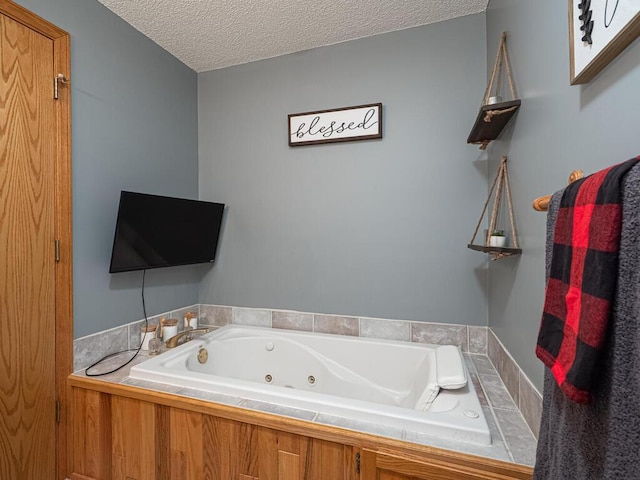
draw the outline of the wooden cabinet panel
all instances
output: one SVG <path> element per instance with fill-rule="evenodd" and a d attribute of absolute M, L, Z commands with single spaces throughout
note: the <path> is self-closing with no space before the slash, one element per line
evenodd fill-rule
<path fill-rule="evenodd" d="M 420 447 L 386 450 L 378 440 L 366 440 L 368 448 L 361 448 L 362 436 L 357 436 L 352 445 L 309 436 L 251 424 L 194 411 L 135 399 L 77 388 L 73 388 L 74 408 L 73 436 L 74 456 L 72 480 L 115 480 L 188 479 L 227 480 L 520 480 L 531 478 L 529 469 L 491 460 Z M 343 433 L 347 442 L 349 433 Z"/>
<path fill-rule="evenodd" d="M 203 445 L 205 445 L 206 453 L 203 457 L 204 464 L 203 469 L 203 478 L 206 480 L 220 480 L 226 478 L 230 478 L 230 448 L 229 441 L 231 421 L 211 416 L 203 415 Z"/>
<path fill-rule="evenodd" d="M 112 457 L 112 480 L 127 480 L 126 469 L 126 457 L 114 454 Z"/>
<path fill-rule="evenodd" d="M 377 474 L 380 476 L 376 477 L 380 480 L 409 480 L 409 477 L 399 475 L 384 471 L 382 471 Z"/>
<path fill-rule="evenodd" d="M 227 478 L 232 479 L 238 478 L 242 475 L 250 477 L 260 478 L 258 458 L 258 427 L 248 424 L 232 421 L 231 424 L 229 441 L 226 447 L 230 449 L 230 467 L 231 475 Z"/>
<path fill-rule="evenodd" d="M 113 469 L 113 480 L 121 480 L 134 479 L 139 480 L 152 480 L 156 478 L 155 456 L 155 441 L 156 425 L 155 406 L 151 403 L 114 396 L 111 402 L 112 449 Z"/>
<path fill-rule="evenodd" d="M 94 479 L 111 479 L 111 428 L 110 395 L 88 390 L 74 389 L 73 402 L 74 407 L 73 418 L 73 471 Z"/>
<path fill-rule="evenodd" d="M 310 479 L 317 480 L 328 480 L 345 478 L 344 445 L 338 444 L 333 442 L 329 442 L 316 439 L 311 439 L 312 446 L 311 450 L 312 462 L 311 461 Z"/>
<path fill-rule="evenodd" d="M 170 417 L 171 409 L 161 405 L 155 405 L 155 430 L 154 434 L 155 442 L 155 479 L 166 479 L 170 478 L 170 457 L 168 452 L 170 452 Z"/>
<path fill-rule="evenodd" d="M 448 462 L 443 459 L 432 458 L 424 460 L 363 449 L 361 456 L 361 480 L 368 480 L 510 480 L 530 478 L 528 473 L 516 472 L 512 475 L 504 468 L 500 471 L 491 471 L 498 468 L 485 468 L 481 465 L 477 465 L 464 459 L 458 462 Z"/>
<path fill-rule="evenodd" d="M 202 416 L 201 414 L 179 409 L 171 409 L 170 414 L 170 439 L 171 473 L 170 478 L 173 480 L 195 479 L 203 477 L 203 447 Z"/>
<path fill-rule="evenodd" d="M 300 478 L 300 457 L 299 455 L 283 451 L 278 451 L 278 480 L 299 480 Z"/>
<path fill-rule="evenodd" d="M 257 449 L 259 453 L 259 466 L 260 480 L 278 480 L 279 470 L 279 441 L 282 433 L 272 429 L 259 427 L 258 432 L 258 438 Z"/>

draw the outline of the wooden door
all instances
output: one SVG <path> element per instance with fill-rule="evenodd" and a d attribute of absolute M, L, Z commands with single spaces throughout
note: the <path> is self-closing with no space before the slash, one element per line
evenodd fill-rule
<path fill-rule="evenodd" d="M 58 213 L 61 195 L 59 180 L 66 170 L 61 168 L 60 108 L 54 99 L 53 81 L 58 62 L 54 39 L 29 25 L 34 22 L 49 29 L 47 24 L 5 0 L 0 3 L 0 373 L 0 479 L 56 479 L 57 402 L 63 389 L 58 378 L 69 373 L 70 351 L 62 354 L 64 364 L 57 371 L 56 356 L 61 353 L 57 347 L 57 292 L 63 293 L 60 303 L 65 304 L 70 300 L 63 294 L 70 292 L 70 274 L 68 285 L 61 289 L 57 286 L 56 241 L 60 227 L 71 227 L 58 219 L 67 217 L 66 213 Z M 61 324 L 62 331 L 68 333 L 70 320 L 70 313 Z M 63 478 L 67 466 L 62 466 L 57 478 Z M 70 343 L 66 336 L 62 343 L 70 350 Z"/>

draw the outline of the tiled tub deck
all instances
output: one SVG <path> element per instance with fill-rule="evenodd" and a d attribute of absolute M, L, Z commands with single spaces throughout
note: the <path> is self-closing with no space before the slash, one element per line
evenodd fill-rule
<path fill-rule="evenodd" d="M 161 316 L 182 319 L 187 311 L 198 312 L 200 325 L 221 326 L 229 324 L 237 324 L 409 341 L 439 344 L 452 344 L 460 346 L 491 431 L 493 446 L 487 447 L 465 443 L 453 443 L 418 432 L 391 429 L 328 415 L 316 415 L 312 412 L 195 390 L 130 379 L 127 369 L 100 378 L 108 382 L 122 383 L 184 396 L 206 399 L 219 403 L 288 416 L 301 419 L 448 449 L 526 465 L 534 465 L 537 427 L 541 410 L 541 397 L 489 329 L 480 327 L 316 314 L 299 312 L 206 305 L 194 305 L 150 318 L 150 323 L 157 323 Z M 105 354 L 139 346 L 141 322 L 138 321 L 121 327 L 78 339 L 74 343 L 76 375 L 84 375 L 83 369 Z M 122 358 L 114 357 L 100 366 L 107 372 L 110 366 L 122 363 Z M 145 360 L 147 356 L 142 353 L 132 364 Z"/>

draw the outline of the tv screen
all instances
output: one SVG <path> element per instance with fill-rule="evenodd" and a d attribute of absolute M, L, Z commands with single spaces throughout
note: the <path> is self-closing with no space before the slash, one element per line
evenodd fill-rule
<path fill-rule="evenodd" d="M 113 273 L 173 266 L 213 262 L 215 258 L 224 208 L 224 204 L 209 202 L 122 191 L 120 199 L 109 272 Z"/>

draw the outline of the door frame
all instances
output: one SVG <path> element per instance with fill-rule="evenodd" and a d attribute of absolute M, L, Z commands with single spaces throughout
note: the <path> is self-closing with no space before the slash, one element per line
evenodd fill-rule
<path fill-rule="evenodd" d="M 71 132 L 70 83 L 65 83 L 58 90 L 58 100 L 54 103 L 56 136 L 54 189 L 55 193 L 55 222 L 54 231 L 55 239 L 60 242 L 59 260 L 55 265 L 55 382 L 56 398 L 59 403 L 59 422 L 56 429 L 56 479 L 63 480 L 67 477 L 69 461 L 70 420 L 71 408 L 69 404 L 70 390 L 67 384 L 67 378 L 73 371 L 73 314 L 72 253 L 72 209 Z M 54 63 L 54 72 L 62 74 L 70 80 L 70 34 L 10 0 L 0 0 L 0 13 L 53 41 Z M 52 261 L 54 261 L 55 246 L 52 244 Z M 53 97 L 54 78 L 51 81 Z"/>

